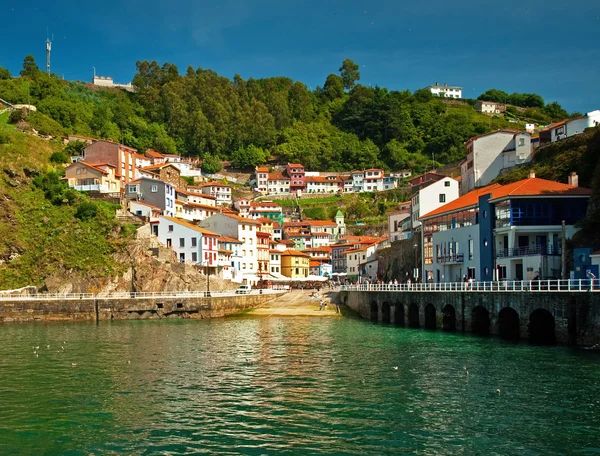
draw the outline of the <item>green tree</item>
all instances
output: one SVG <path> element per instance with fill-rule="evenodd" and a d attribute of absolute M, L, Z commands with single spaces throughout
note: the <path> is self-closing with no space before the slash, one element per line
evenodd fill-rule
<path fill-rule="evenodd" d="M 64 151 L 65 153 L 70 156 L 77 156 L 81 155 L 83 150 L 87 145 L 88 144 L 82 141 L 71 141 L 65 146 Z"/>
<path fill-rule="evenodd" d="M 268 153 L 259 147 L 252 145 L 245 147 L 241 147 L 234 151 L 231 157 L 231 163 L 233 167 L 243 169 L 253 168 L 261 164 L 265 164 Z"/>
<path fill-rule="evenodd" d="M 544 112 L 554 120 L 567 119 L 568 115 L 567 111 L 563 109 L 561 105 L 557 102 L 553 102 L 546 105 L 543 109 Z"/>
<path fill-rule="evenodd" d="M 356 81 L 360 80 L 360 76 L 359 65 L 355 63 L 350 59 L 345 59 L 339 69 L 340 75 L 343 82 L 344 88 L 351 90 L 355 85 Z"/>
<path fill-rule="evenodd" d="M 28 76 L 34 78 L 39 73 L 39 69 L 36 64 L 33 55 L 27 55 L 23 62 L 23 68 L 20 72 L 21 76 Z"/>
<path fill-rule="evenodd" d="M 2 67 L 0 67 L 0 80 L 9 80 L 11 77 L 10 71 L 6 68 Z"/>
<path fill-rule="evenodd" d="M 327 78 L 324 85 L 323 90 L 323 97 L 327 100 L 333 101 L 333 100 L 344 97 L 344 85 L 341 77 L 334 74 L 330 74 Z"/>
<path fill-rule="evenodd" d="M 205 158 L 202 163 L 202 170 L 207 173 L 212 174 L 219 172 L 222 168 L 222 164 L 218 157 L 212 155 Z"/>

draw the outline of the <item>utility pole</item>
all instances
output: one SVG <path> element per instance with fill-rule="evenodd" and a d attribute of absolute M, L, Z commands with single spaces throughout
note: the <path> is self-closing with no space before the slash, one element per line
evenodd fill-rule
<path fill-rule="evenodd" d="M 566 274 L 566 229 L 565 222 L 566 221 L 562 220 L 562 228 L 561 251 L 561 266 L 562 264 L 561 273 L 561 277 L 562 281 L 567 279 Z"/>

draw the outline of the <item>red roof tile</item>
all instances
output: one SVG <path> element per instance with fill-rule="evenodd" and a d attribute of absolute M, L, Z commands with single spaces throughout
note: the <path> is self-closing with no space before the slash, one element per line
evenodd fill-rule
<path fill-rule="evenodd" d="M 499 184 L 493 184 L 488 186 L 476 189 L 432 211 L 426 214 L 420 218 L 421 220 L 427 218 L 445 213 L 453 212 L 478 205 L 479 197 L 483 195 L 490 193 L 495 189 L 502 186 Z"/>

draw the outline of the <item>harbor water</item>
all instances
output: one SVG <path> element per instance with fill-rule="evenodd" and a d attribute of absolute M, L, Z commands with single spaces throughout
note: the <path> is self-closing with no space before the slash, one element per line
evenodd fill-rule
<path fill-rule="evenodd" d="M 497 339 L 384 326 L 350 318 L 269 317 L 238 317 L 215 320 L 193 321 L 128 321 L 99 323 L 9 324 L 0 327 L 0 455 L 107 454 L 320 454 L 359 455 L 406 454 L 438 455 L 475 454 L 489 455 L 600 454 L 600 355 L 587 350 L 505 343 Z"/>

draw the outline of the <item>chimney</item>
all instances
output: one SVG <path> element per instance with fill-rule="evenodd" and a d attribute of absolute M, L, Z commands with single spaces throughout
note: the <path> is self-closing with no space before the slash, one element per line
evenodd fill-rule
<path fill-rule="evenodd" d="M 528 177 L 528 178 L 533 179 L 536 177 L 535 173 L 534 171 L 530 171 Z"/>
<path fill-rule="evenodd" d="M 568 177 L 568 184 L 574 187 L 578 187 L 578 176 L 576 172 L 571 172 Z"/>

